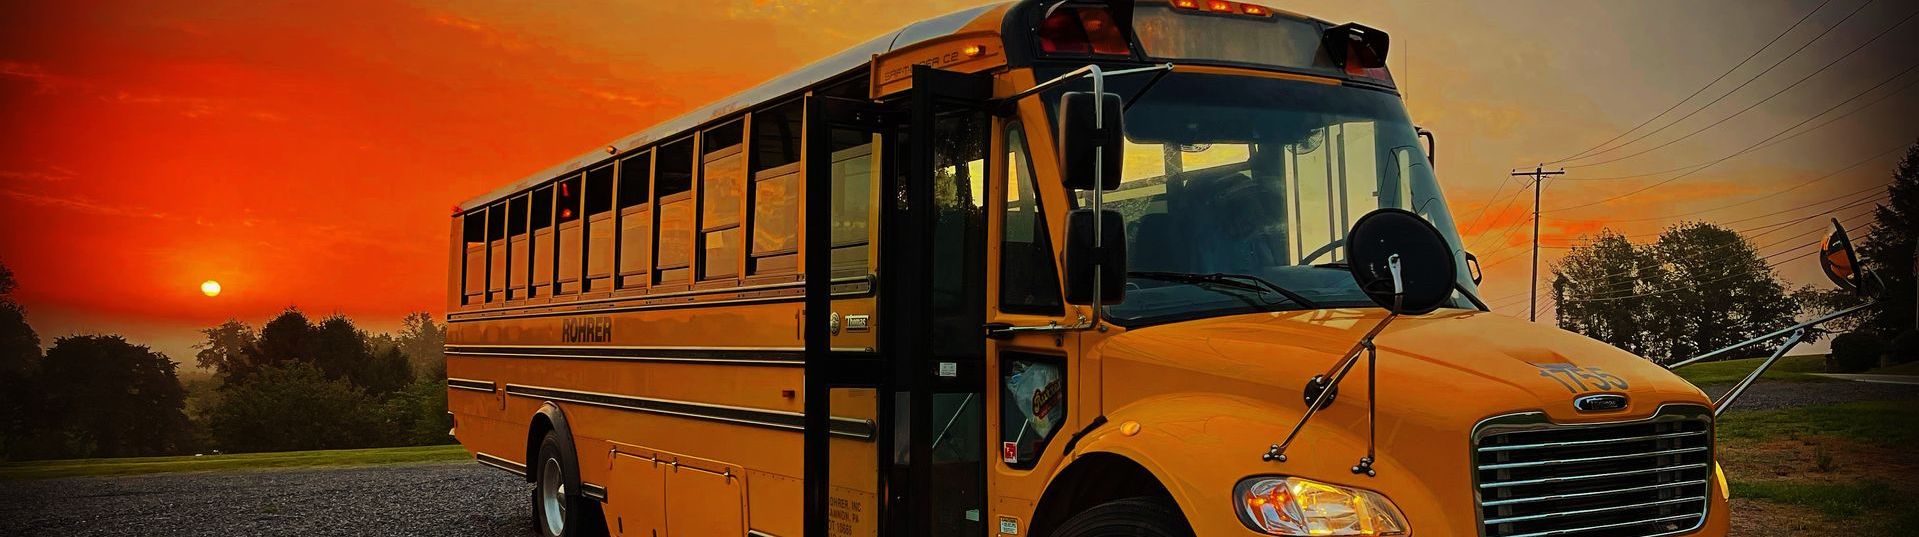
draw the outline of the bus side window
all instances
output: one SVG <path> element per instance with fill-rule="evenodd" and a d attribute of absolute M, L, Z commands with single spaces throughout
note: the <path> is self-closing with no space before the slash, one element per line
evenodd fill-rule
<path fill-rule="evenodd" d="M 738 277 L 742 247 L 742 200 L 745 178 L 744 154 L 742 143 L 743 122 L 735 122 L 706 131 L 701 146 L 704 152 L 701 179 L 699 281 L 705 281 Z"/>
<path fill-rule="evenodd" d="M 653 154 L 649 151 L 623 159 L 619 166 L 618 193 L 620 232 L 618 275 L 620 288 L 644 288 L 647 284 L 647 271 L 652 242 L 652 223 L 650 181 Z"/>
<path fill-rule="evenodd" d="M 1005 179 L 1002 200 L 1004 206 L 1000 252 L 999 303 L 1002 311 L 1020 313 L 1063 314 L 1063 302 L 1050 237 L 1028 157 L 1028 149 L 1019 123 L 1011 123 L 1005 129 Z"/>
<path fill-rule="evenodd" d="M 556 210 L 558 225 L 558 276 L 554 295 L 576 294 L 581 291 L 581 266 L 583 259 L 583 224 L 581 220 L 581 179 L 578 174 L 559 181 L 556 192 Z"/>
<path fill-rule="evenodd" d="M 511 199 L 507 206 L 507 279 L 507 300 L 518 300 L 526 298 L 528 278 L 526 274 L 531 265 L 528 219 L 529 215 L 529 195 L 522 194 Z"/>
<path fill-rule="evenodd" d="M 656 161 L 655 195 L 658 219 L 653 285 L 688 283 L 692 245 L 691 238 L 694 222 L 694 205 L 691 199 L 692 166 L 694 157 L 692 139 L 683 139 L 660 148 Z"/>
<path fill-rule="evenodd" d="M 873 156 L 873 137 L 865 135 L 851 136 L 837 128 L 834 132 L 831 173 L 833 195 L 831 221 L 831 255 L 832 277 L 863 276 L 868 274 L 871 236 L 869 224 L 875 162 Z"/>
<path fill-rule="evenodd" d="M 462 304 L 467 305 L 479 304 L 484 302 L 486 282 L 486 249 L 485 236 L 487 211 L 467 211 L 463 216 L 463 234 L 464 252 L 463 275 L 463 297 Z"/>
<path fill-rule="evenodd" d="M 555 231 L 553 226 L 554 186 L 545 186 L 535 190 L 531 199 L 532 245 L 528 250 L 531 261 L 530 279 L 528 297 L 543 297 L 550 296 L 555 264 Z"/>
<path fill-rule="evenodd" d="M 487 260 L 488 272 L 487 303 L 495 303 L 504 301 L 508 270 L 507 271 L 508 259 L 505 237 L 507 203 L 496 203 L 487 210 L 487 229 L 486 238 L 488 247 Z"/>
<path fill-rule="evenodd" d="M 796 101 L 767 110 L 755 113 L 752 129 L 753 179 L 750 222 L 752 240 L 748 264 L 748 275 L 792 273 L 798 269 L 798 208 L 801 197 L 800 172 L 800 145 L 803 109 L 800 102 Z"/>
<path fill-rule="evenodd" d="M 616 231 L 612 209 L 614 202 L 615 165 L 610 163 L 587 172 L 583 203 L 586 226 L 586 251 L 584 291 L 606 291 L 612 289 L 611 280 L 613 267 L 614 237 Z"/>

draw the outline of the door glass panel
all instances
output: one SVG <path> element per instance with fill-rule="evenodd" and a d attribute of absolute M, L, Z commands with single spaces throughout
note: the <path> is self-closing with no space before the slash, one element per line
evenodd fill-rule
<path fill-rule="evenodd" d="M 982 112 L 936 113 L 931 140 L 933 153 L 933 229 L 929 263 L 931 291 L 931 353 L 936 363 L 954 363 L 953 371 L 982 371 L 984 346 L 979 330 L 984 321 L 985 289 L 984 267 L 986 166 L 991 123 Z M 920 484 L 930 496 L 932 536 L 975 536 L 983 534 L 984 426 L 983 384 L 962 374 L 957 378 L 935 378 L 930 384 L 933 392 L 923 418 L 928 420 L 931 483 Z"/>

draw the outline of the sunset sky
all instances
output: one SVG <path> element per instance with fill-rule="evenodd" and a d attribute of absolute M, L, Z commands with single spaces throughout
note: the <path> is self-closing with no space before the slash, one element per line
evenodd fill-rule
<path fill-rule="evenodd" d="M 29 318 L 45 342 L 73 333 L 118 332 L 190 364 L 198 329 L 235 317 L 255 325 L 290 304 L 314 314 L 346 313 L 373 330 L 390 330 L 410 310 L 444 314 L 448 212 L 453 204 L 904 24 L 979 3 L 974 1 L 770 0 L 535 2 L 340 1 L 292 3 L 216 0 L 195 2 L 6 2 L 0 15 L 0 261 L 15 270 Z M 1392 59 L 1416 122 L 1439 134 L 1438 171 L 1471 247 L 1489 268 L 1484 293 L 1502 313 L 1524 316 L 1526 287 L 1529 193 L 1511 204 L 1510 169 L 1566 157 L 1604 142 L 1681 101 L 1815 9 L 1823 0 L 1359 2 L 1322 0 L 1265 2 L 1337 22 L 1357 21 L 1392 33 Z M 1797 55 L 1697 114 L 1618 151 L 1564 163 L 1570 173 L 1545 187 L 1544 243 L 1562 247 L 1607 225 L 1642 242 L 1681 218 L 1723 222 L 1737 230 L 1795 220 L 1874 195 L 1860 192 L 1885 182 L 1899 150 L 1919 137 L 1919 24 L 1911 1 L 1832 0 L 1774 46 L 1639 134 L 1693 111 L 1807 44 Z M 1813 241 L 1820 217 L 1753 239 L 1766 255 Z M 1659 185 L 1699 164 L 1717 161 L 1806 119 L 1807 133 Z M 1793 284 L 1825 284 L 1811 258 L 1780 267 Z M 205 279 L 224 284 L 218 298 L 200 293 Z M 1836 213 L 1844 219 L 1867 211 L 1861 206 Z"/>

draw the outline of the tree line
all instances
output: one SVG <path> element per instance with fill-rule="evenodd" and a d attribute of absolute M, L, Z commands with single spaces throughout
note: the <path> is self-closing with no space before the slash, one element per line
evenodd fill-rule
<path fill-rule="evenodd" d="M 1609 229 L 1587 238 L 1552 268 L 1551 290 L 1558 326 L 1659 361 L 1675 361 L 1702 354 L 1789 326 L 1802 319 L 1857 305 L 1865 300 L 1849 292 L 1812 286 L 1792 288 L 1781 280 L 1773 266 L 1786 262 L 1815 263 L 1809 251 L 1788 250 L 1764 256 L 1751 240 L 1732 229 L 1710 223 L 1686 222 L 1667 228 L 1652 243 L 1638 244 Z M 1919 232 L 1919 144 L 1915 144 L 1893 170 L 1886 200 L 1875 206 L 1869 225 L 1848 230 L 1856 243 L 1861 264 L 1878 276 L 1884 290 L 1863 314 L 1845 318 L 1808 332 L 1807 343 L 1837 332 L 1828 368 L 1843 372 L 1919 360 L 1919 331 L 1915 330 L 1914 234 Z M 1777 340 L 1748 347 L 1744 356 L 1769 354 L 1784 342 Z M 1775 244 L 1802 244 L 1803 238 L 1767 239 Z"/>
<path fill-rule="evenodd" d="M 288 308 L 256 329 L 236 319 L 201 331 L 206 340 L 195 346 L 198 371 L 183 372 L 169 356 L 115 335 L 77 335 L 58 338 L 42 352 L 41 341 L 26 320 L 26 310 L 11 297 L 17 283 L 8 269 L 0 264 L 0 456 L 7 460 L 170 455 L 213 452 L 240 452 L 377 447 L 447 443 L 450 420 L 446 414 L 444 326 L 425 313 L 409 314 L 397 334 L 370 334 L 340 314 L 315 321 L 296 308 Z"/>

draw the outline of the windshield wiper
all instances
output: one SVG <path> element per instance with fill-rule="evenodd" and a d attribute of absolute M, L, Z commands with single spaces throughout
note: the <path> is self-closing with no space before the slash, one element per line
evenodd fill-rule
<path fill-rule="evenodd" d="M 1289 300 L 1307 308 L 1316 309 L 1320 308 L 1319 304 L 1268 280 L 1253 275 L 1228 273 L 1199 274 L 1195 273 L 1160 271 L 1129 271 L 1128 276 L 1177 282 L 1213 284 L 1261 292 L 1271 291 L 1283 296 Z"/>

